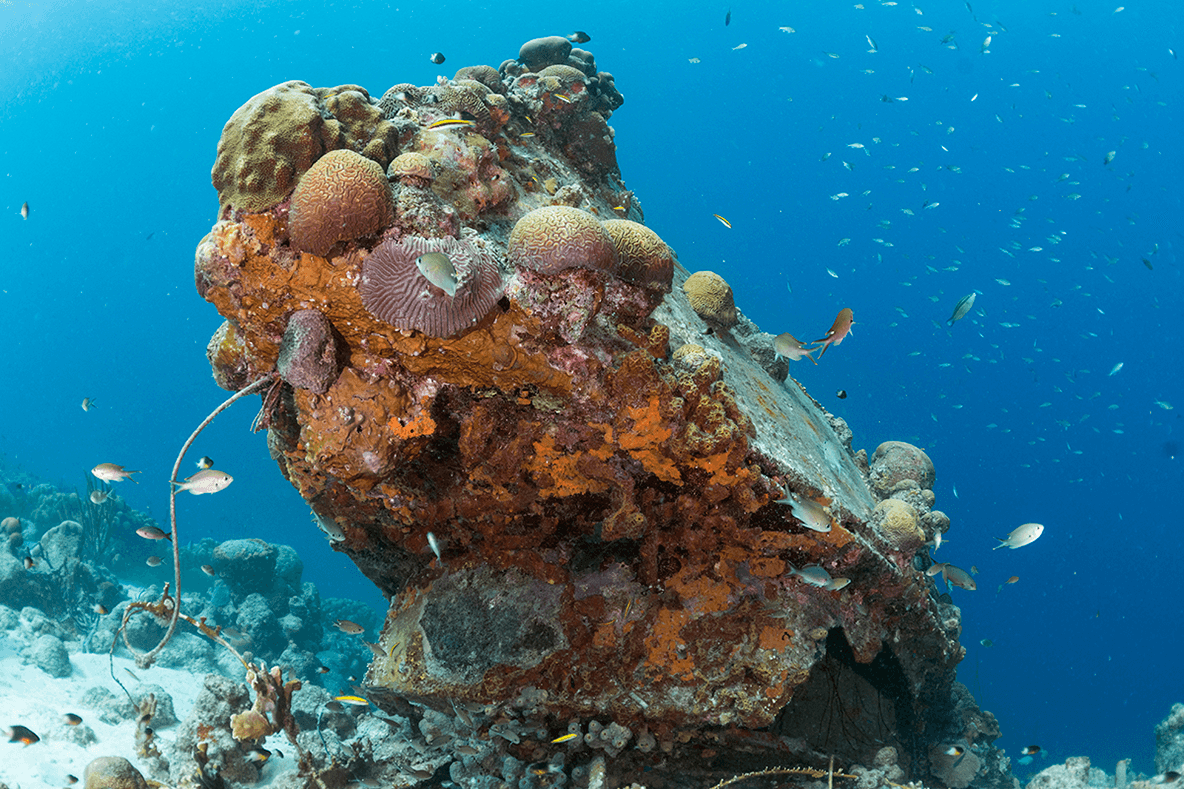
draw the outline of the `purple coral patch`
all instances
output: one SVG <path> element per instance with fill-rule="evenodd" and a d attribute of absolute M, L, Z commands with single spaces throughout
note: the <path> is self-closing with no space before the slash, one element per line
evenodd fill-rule
<path fill-rule="evenodd" d="M 281 343 L 277 365 L 277 369 L 283 379 L 290 385 L 324 395 L 336 380 L 341 370 L 342 364 L 338 351 L 338 344 L 331 324 L 322 313 L 314 309 L 296 311 L 290 318 Z"/>
<path fill-rule="evenodd" d="M 435 337 L 446 338 L 467 330 L 480 321 L 500 298 L 504 289 L 501 270 L 493 256 L 468 239 L 407 237 L 400 240 L 389 240 L 376 247 L 363 264 L 360 290 L 364 306 L 374 316 L 399 328 L 416 330 Z M 451 297 L 424 277 L 416 265 L 416 258 L 430 252 L 440 252 L 447 255 L 455 268 L 458 285 L 455 296 Z"/>

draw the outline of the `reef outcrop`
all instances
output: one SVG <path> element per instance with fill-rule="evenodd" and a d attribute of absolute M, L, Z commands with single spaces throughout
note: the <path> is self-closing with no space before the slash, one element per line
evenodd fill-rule
<path fill-rule="evenodd" d="M 920 450 L 900 444 L 868 457 L 852 450 L 852 432 L 790 379 L 765 335 L 736 309 L 726 282 L 708 272 L 691 276 L 644 220 L 638 201 L 622 184 L 607 119 L 623 102 L 611 75 L 597 71 L 590 54 L 544 38 L 501 67 L 468 67 L 432 86 L 397 85 L 354 115 L 374 126 L 368 133 L 327 136 L 323 114 L 306 112 L 328 93 L 290 82 L 249 101 L 226 126 L 215 171 L 222 217 L 197 247 L 196 289 L 227 320 L 207 349 L 217 382 L 231 390 L 280 370 L 262 415 L 272 455 L 330 538 L 390 599 L 390 608 L 365 690 L 384 709 L 418 709 L 421 722 L 455 716 L 483 737 L 452 757 L 466 776 L 479 774 L 497 753 L 532 763 L 559 749 L 545 743 L 575 726 L 567 770 L 658 777 L 663 769 L 727 776 L 748 760 L 822 762 L 822 753 L 870 764 L 884 745 L 894 746 L 904 774 L 928 777 L 931 748 L 954 736 L 984 754 L 997 732 L 966 726 L 955 699 L 954 668 L 962 656 L 958 609 L 934 588 L 923 544 L 950 524 L 933 506 L 933 466 Z M 393 211 L 384 227 L 332 235 L 332 243 L 299 249 L 293 241 L 291 192 L 315 165 L 319 146 L 349 148 L 385 166 Z M 449 309 L 476 269 L 457 258 L 462 245 L 498 267 L 498 294 L 438 330 L 367 298 L 369 260 L 394 248 L 433 251 L 381 269 L 420 312 Z M 228 163 L 264 161 L 275 138 L 243 131 L 271 117 L 314 148 L 290 154 L 294 175 L 226 177 Z M 806 529 L 782 500 L 791 495 L 821 505 L 832 519 L 829 531 Z M 850 582 L 838 589 L 812 585 L 793 571 L 812 565 Z M 286 372 L 294 358 L 320 359 L 312 387 Z M 316 330 L 312 351 L 290 350 L 293 319 Z"/>

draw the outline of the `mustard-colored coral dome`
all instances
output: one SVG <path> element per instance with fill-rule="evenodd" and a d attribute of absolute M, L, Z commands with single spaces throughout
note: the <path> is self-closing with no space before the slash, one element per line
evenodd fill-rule
<path fill-rule="evenodd" d="M 674 259 L 671 250 L 654 231 L 639 223 L 628 220 L 612 219 L 604 222 L 603 226 L 612 238 L 618 259 L 617 273 L 623 279 L 629 282 L 658 288 L 666 292 L 670 290 L 674 266 Z"/>
<path fill-rule="evenodd" d="M 528 212 L 517 222 L 509 235 L 507 257 L 514 265 L 537 271 L 554 272 L 567 268 L 578 267 L 613 271 L 617 260 L 613 239 L 597 219 L 588 212 L 568 206 L 548 206 Z"/>
<path fill-rule="evenodd" d="M 735 325 L 738 320 L 732 289 L 721 276 L 710 271 L 701 271 L 693 274 L 684 282 L 683 288 L 694 311 L 707 322 L 725 328 Z"/>

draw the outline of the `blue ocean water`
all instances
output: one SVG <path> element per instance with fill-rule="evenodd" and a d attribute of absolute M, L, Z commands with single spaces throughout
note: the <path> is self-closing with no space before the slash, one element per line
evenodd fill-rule
<path fill-rule="evenodd" d="M 498 64 L 531 37 L 586 29 L 600 68 L 613 72 L 627 102 L 612 118 L 624 182 L 640 197 L 648 221 L 691 270 L 711 269 L 728 278 L 742 310 L 766 330 L 821 338 L 841 306 L 855 311 L 854 332 L 816 366 L 797 362 L 792 372 L 820 402 L 851 423 L 857 448 L 902 439 L 926 448 L 938 468 L 937 504 L 954 522 L 936 558 L 979 571 L 977 592 L 956 591 L 968 653 L 958 675 L 999 719 L 1008 753 L 1038 742 L 1055 762 L 1080 753 L 1109 769 L 1122 757 L 1151 772 L 1155 725 L 1184 694 L 1179 666 L 1180 416 L 1182 409 L 1180 245 L 1181 15 L 1171 0 L 1123 2 L 739 2 L 714 4 L 604 2 L 563 11 L 561 4 L 225 2 L 197 6 L 99 1 L 87 3 L 0 3 L 0 114 L 3 343 L 6 375 L 0 398 L 0 450 L 5 468 L 78 489 L 94 464 L 113 461 L 143 472 L 141 484 L 119 487 L 131 505 L 167 520 L 167 478 L 178 448 L 201 419 L 227 396 L 211 380 L 203 348 L 222 319 L 192 289 L 192 250 L 217 217 L 209 173 L 222 124 L 249 96 L 290 78 L 320 86 L 359 83 L 376 96 L 397 82 L 428 84 L 466 64 Z M 214 457 L 236 482 L 222 494 L 180 499 L 183 538 L 255 536 L 294 543 L 323 594 L 383 602 L 367 581 L 308 523 L 308 512 L 267 455 L 264 437 L 247 432 L 259 400 L 252 398 L 219 417 L 190 453 Z M 1027 520 L 1047 525 L 1041 540 L 1021 549 L 992 551 L 996 539 Z M 974 312 L 950 328 L 945 323 L 959 297 L 978 291 Z M 437 49 L 449 57 L 444 67 L 427 60 Z"/>

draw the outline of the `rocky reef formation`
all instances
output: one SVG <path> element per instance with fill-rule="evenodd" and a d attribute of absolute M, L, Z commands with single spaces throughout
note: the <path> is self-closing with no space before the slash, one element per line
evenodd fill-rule
<path fill-rule="evenodd" d="M 590 54 L 554 38 L 532 41 L 499 68 L 472 65 L 431 86 L 395 85 L 376 101 L 358 85 L 321 89 L 290 81 L 255 97 L 234 114 L 223 133 L 213 174 L 222 217 L 196 248 L 196 289 L 227 319 L 207 348 L 215 379 L 228 390 L 274 375 L 261 417 L 274 461 L 315 512 L 322 531 L 391 599 L 389 612 L 365 690 L 371 701 L 408 719 L 423 743 L 412 776 L 450 766 L 453 781 L 492 786 L 536 762 L 585 786 L 644 774 L 650 787 L 785 762 L 821 765 L 826 755 L 870 765 L 887 744 L 902 775 L 941 781 L 940 752 L 956 742 L 971 750 L 981 782 L 1000 778 L 990 744 L 999 731 L 955 682 L 960 612 L 926 575 L 925 544 L 950 523 L 934 506 L 932 462 L 916 447 L 890 442 L 868 457 L 852 449 L 852 432 L 793 381 L 765 335 L 737 310 L 726 282 L 710 272 L 691 276 L 644 220 L 638 201 L 622 184 L 608 120 L 624 99 Z M 805 528 L 787 497 L 823 508 L 829 528 Z M 794 570 L 822 567 L 837 582 L 820 587 Z M 385 170 L 387 195 L 374 190 L 377 169 Z"/>

